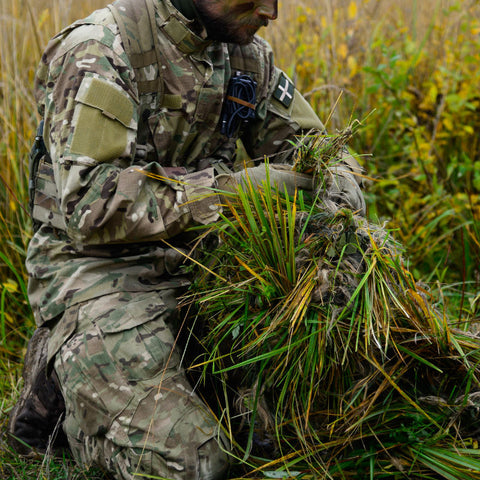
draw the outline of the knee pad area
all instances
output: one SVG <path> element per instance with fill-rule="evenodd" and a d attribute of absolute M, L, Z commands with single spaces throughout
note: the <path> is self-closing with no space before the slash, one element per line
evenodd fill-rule
<path fill-rule="evenodd" d="M 202 480 L 219 480 L 225 477 L 226 474 L 230 465 L 230 457 L 224 448 L 224 446 L 219 444 L 220 440 L 213 438 L 203 444 L 198 450 L 198 478 Z"/>

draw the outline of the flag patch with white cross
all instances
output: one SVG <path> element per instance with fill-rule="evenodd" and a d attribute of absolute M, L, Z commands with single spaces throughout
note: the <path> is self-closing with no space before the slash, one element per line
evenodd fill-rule
<path fill-rule="evenodd" d="M 281 73 L 275 90 L 273 96 L 276 99 L 287 109 L 293 101 L 294 93 L 295 88 L 293 84 L 285 75 L 286 74 Z"/>

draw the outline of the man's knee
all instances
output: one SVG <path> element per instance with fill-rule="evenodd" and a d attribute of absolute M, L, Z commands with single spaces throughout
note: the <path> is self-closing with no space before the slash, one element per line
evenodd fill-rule
<path fill-rule="evenodd" d="M 214 438 L 208 441 L 198 449 L 198 478 L 202 480 L 215 480 L 224 478 L 230 465 L 230 457 L 225 450 L 225 446 L 218 443 L 221 441 Z"/>
<path fill-rule="evenodd" d="M 221 441 L 215 437 L 209 440 L 193 451 L 186 449 L 184 453 L 184 462 L 177 458 L 177 461 L 170 460 L 159 453 L 154 452 L 150 455 L 143 455 L 137 468 L 139 472 L 146 472 L 150 471 L 152 476 L 157 477 L 177 478 L 183 480 L 220 480 L 225 478 L 230 465 L 230 457 Z"/>
<path fill-rule="evenodd" d="M 100 444 L 101 448 L 97 448 L 97 454 L 101 452 L 102 460 L 98 454 L 95 463 L 100 464 L 117 479 L 132 480 L 141 476 L 146 476 L 154 478 L 166 478 L 174 480 L 220 480 L 225 478 L 230 464 L 229 457 L 223 446 L 219 445 L 217 438 L 212 438 L 197 449 L 195 453 L 185 450 L 185 461 L 169 459 L 162 454 L 148 449 L 116 446 L 106 440 L 92 442 Z"/>

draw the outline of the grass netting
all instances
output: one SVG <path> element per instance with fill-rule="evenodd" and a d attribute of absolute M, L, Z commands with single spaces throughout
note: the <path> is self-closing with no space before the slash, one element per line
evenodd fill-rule
<path fill-rule="evenodd" d="M 242 477 L 318 476 L 322 478 L 480 478 L 480 452 L 477 448 L 480 400 L 478 363 L 480 359 L 478 336 L 465 329 L 459 329 L 436 305 L 427 288 L 417 283 L 405 264 L 403 250 L 387 229 L 329 200 L 322 192 L 324 179 L 319 176 L 317 194 L 289 197 L 268 181 L 260 188 L 250 182 L 227 196 L 223 217 L 203 236 L 202 267 L 185 303 L 196 306 L 202 351 L 196 362 L 207 382 L 213 379 L 218 392 L 216 402 L 224 410 L 218 412 L 233 442 L 235 455 L 243 462 Z M 322 169 L 330 168 L 323 160 Z"/>

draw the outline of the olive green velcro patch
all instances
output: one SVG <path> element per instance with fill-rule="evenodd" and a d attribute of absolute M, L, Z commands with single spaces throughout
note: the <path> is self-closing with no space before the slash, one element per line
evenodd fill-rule
<path fill-rule="evenodd" d="M 174 110 L 178 110 L 182 108 L 182 97 L 179 95 L 175 95 L 165 94 L 163 97 L 163 102 L 162 106 L 166 107 L 168 109 Z"/>
<path fill-rule="evenodd" d="M 133 117 L 134 107 L 127 94 L 114 87 L 110 82 L 96 78 L 86 78 L 76 97 L 77 104 L 74 118 L 75 128 L 71 146 L 71 153 L 89 156 L 100 163 L 115 159 L 123 153 L 127 146 L 127 132 Z"/>

